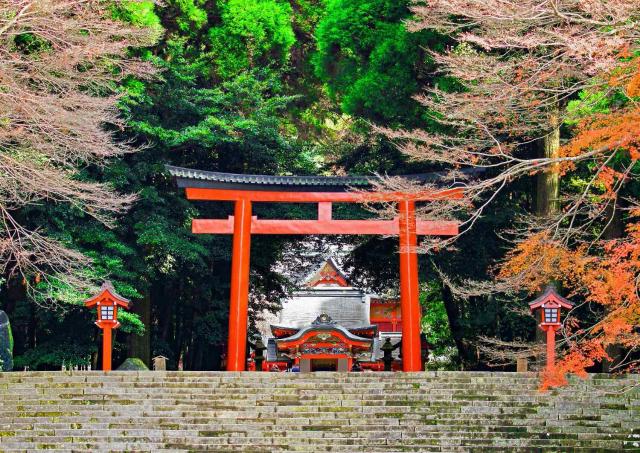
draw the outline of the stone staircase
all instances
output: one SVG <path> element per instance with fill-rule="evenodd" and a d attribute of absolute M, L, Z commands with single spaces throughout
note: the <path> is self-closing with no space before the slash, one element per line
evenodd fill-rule
<path fill-rule="evenodd" d="M 615 378 L 607 375 L 591 375 L 587 380 L 571 379 L 571 386 L 545 393 L 537 392 L 538 377 L 530 373 L 431 372 L 419 373 L 308 373 L 134 372 L 93 372 L 44 372 L 0 373 L 0 451 L 158 451 L 275 452 L 294 451 L 317 452 L 429 452 L 541 451 L 548 452 L 595 451 L 602 452 L 640 451 L 640 375 Z"/>

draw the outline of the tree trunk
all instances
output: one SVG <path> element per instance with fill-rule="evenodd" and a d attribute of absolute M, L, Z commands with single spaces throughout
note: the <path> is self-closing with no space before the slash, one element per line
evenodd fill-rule
<path fill-rule="evenodd" d="M 128 349 L 129 357 L 137 357 L 143 361 L 147 367 L 151 368 L 151 296 L 149 291 L 147 291 L 141 300 L 133 304 L 132 311 L 137 314 L 138 314 L 145 327 L 144 333 L 142 336 L 131 334 L 128 337 Z"/>
<path fill-rule="evenodd" d="M 559 165 L 555 164 L 543 172 L 537 175 L 536 202 L 536 208 L 535 212 L 537 216 L 544 217 L 552 216 L 558 212 L 560 208 L 559 198 L 560 192 L 560 172 Z M 555 108 L 550 112 L 549 117 L 550 132 L 545 136 L 539 140 L 540 157 L 553 159 L 559 157 L 560 143 L 560 117 L 559 106 L 556 104 Z M 544 343 L 546 340 L 546 334 L 538 325 L 536 329 L 536 334 L 535 338 L 537 343 Z"/>
<path fill-rule="evenodd" d="M 558 212 L 560 207 L 559 203 L 560 173 L 559 165 L 555 164 L 537 176 L 536 211 L 537 216 L 547 216 L 552 215 Z M 560 147 L 560 118 L 559 107 L 556 107 L 549 117 L 550 132 L 540 140 L 540 156 L 547 158 L 558 158 Z"/>
<path fill-rule="evenodd" d="M 601 237 L 606 240 L 616 239 L 622 237 L 624 233 L 624 223 L 622 217 L 620 208 L 618 205 L 618 201 L 617 199 L 608 205 L 605 214 L 605 218 L 606 224 Z M 612 367 L 614 367 L 622 361 L 625 351 L 619 344 L 611 344 L 606 347 L 606 353 L 609 355 L 610 359 L 603 359 L 601 372 L 607 373 L 611 372 Z"/>
<path fill-rule="evenodd" d="M 461 315 L 460 310 L 454 299 L 450 289 L 444 285 L 442 292 L 444 306 L 446 311 L 452 336 L 458 351 L 458 356 L 465 369 L 467 364 L 468 352 L 464 342 L 464 333 L 460 321 Z"/>

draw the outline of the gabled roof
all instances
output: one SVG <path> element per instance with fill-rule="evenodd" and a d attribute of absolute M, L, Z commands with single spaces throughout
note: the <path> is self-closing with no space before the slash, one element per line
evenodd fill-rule
<path fill-rule="evenodd" d="M 320 267 L 320 268 L 305 281 L 305 286 L 310 287 L 315 287 L 321 284 L 325 284 L 343 287 L 351 287 L 351 285 L 348 281 L 346 275 L 340 268 L 333 258 L 329 257 Z"/>
<path fill-rule="evenodd" d="M 563 297 L 559 294 L 553 285 L 549 285 L 546 289 L 544 293 L 529 304 L 531 310 L 541 307 L 548 303 L 554 303 L 558 304 L 561 308 L 571 309 L 574 305 L 574 303 Z"/>
<path fill-rule="evenodd" d="M 284 338 L 289 337 L 297 333 L 300 329 L 300 328 L 284 326 L 276 325 L 270 325 L 270 329 L 272 333 L 275 338 Z"/>
<path fill-rule="evenodd" d="M 182 188 L 189 187 L 224 189 L 247 190 L 276 190 L 299 191 L 334 192 L 346 191 L 354 188 L 365 189 L 372 188 L 375 181 L 380 181 L 379 176 L 281 176 L 246 174 L 239 174 L 200 170 L 166 165 L 165 167 L 176 180 L 178 187 Z M 421 183 L 431 183 L 446 182 L 448 187 L 455 181 L 447 180 L 447 172 L 427 173 L 402 176 L 405 180 Z M 459 171 L 461 178 L 478 176 L 479 172 L 476 169 Z"/>
<path fill-rule="evenodd" d="M 102 285 L 98 294 L 84 301 L 85 306 L 90 307 L 94 305 L 103 300 L 112 300 L 116 305 L 121 306 L 125 308 L 129 308 L 130 300 L 123 297 L 118 294 L 110 281 L 105 281 Z"/>

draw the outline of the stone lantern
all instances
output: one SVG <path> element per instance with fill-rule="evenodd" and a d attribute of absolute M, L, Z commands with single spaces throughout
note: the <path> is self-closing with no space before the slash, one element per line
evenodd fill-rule
<path fill-rule="evenodd" d="M 552 370 L 555 365 L 555 338 L 557 330 L 561 327 L 561 308 L 570 309 L 573 307 L 573 303 L 559 295 L 553 286 L 549 286 L 542 295 L 529 304 L 532 313 L 537 310 L 540 314 L 540 328 L 546 332 L 547 366 L 547 370 Z"/>
<path fill-rule="evenodd" d="M 117 321 L 118 307 L 129 308 L 130 301 L 117 294 L 111 283 L 107 281 L 101 286 L 100 291 L 97 295 L 84 301 L 85 306 L 91 308 L 95 306 L 97 310 L 97 321 L 94 323 L 103 330 L 102 370 L 106 371 L 110 371 L 112 367 L 112 330 L 118 328 L 121 324 Z"/>

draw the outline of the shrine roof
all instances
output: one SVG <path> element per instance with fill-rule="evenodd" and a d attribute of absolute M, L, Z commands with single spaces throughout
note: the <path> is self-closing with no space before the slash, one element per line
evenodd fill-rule
<path fill-rule="evenodd" d="M 272 190 L 336 192 L 345 191 L 351 188 L 367 189 L 373 187 L 374 182 L 382 180 L 377 176 L 281 176 L 246 174 L 239 174 L 200 170 L 166 165 L 166 169 L 176 180 L 178 187 L 183 188 L 189 187 L 246 190 Z M 448 182 L 450 187 L 452 181 L 446 179 L 446 173 L 441 172 L 418 174 L 401 176 L 408 181 L 424 183 Z M 477 170 L 460 172 L 465 177 L 474 176 Z"/>
<path fill-rule="evenodd" d="M 276 343 L 286 343 L 300 339 L 309 332 L 316 331 L 330 331 L 332 330 L 341 332 L 345 337 L 352 341 L 358 341 L 371 342 L 373 336 L 375 336 L 377 332 L 377 326 L 375 325 L 364 326 L 356 328 L 347 328 L 338 324 L 334 321 L 327 314 L 323 313 L 316 318 L 310 325 L 300 329 L 294 334 L 288 337 L 280 338 L 276 338 Z M 371 332 L 371 337 L 362 337 L 355 334 L 351 331 L 364 332 Z M 271 326 L 272 330 L 275 329 L 282 328 L 281 326 Z"/>
<path fill-rule="evenodd" d="M 347 288 L 351 286 L 346 275 L 336 262 L 333 257 L 328 257 L 323 263 L 313 274 L 306 279 L 304 286 L 312 288 L 321 285 L 327 285 L 330 287 L 336 287 Z"/>

